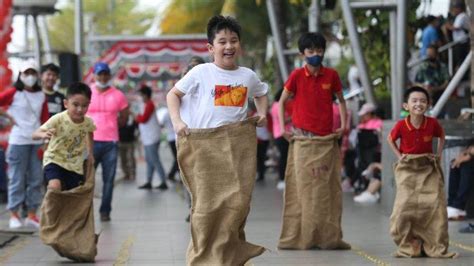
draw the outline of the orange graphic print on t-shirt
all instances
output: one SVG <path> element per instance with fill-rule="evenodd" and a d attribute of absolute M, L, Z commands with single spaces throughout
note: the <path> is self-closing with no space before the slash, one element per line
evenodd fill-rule
<path fill-rule="evenodd" d="M 243 107 L 247 99 L 247 87 L 240 85 L 235 86 L 227 85 L 215 85 L 214 106 L 224 106 Z"/>

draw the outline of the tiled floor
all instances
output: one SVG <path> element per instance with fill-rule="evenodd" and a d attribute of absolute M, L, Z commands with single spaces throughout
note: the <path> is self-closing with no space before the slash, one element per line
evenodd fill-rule
<path fill-rule="evenodd" d="M 282 193 L 275 188 L 276 183 L 274 173 L 269 172 L 265 183 L 258 183 L 255 188 L 251 211 L 246 228 L 247 239 L 251 242 L 265 246 L 269 250 L 250 262 L 254 265 L 416 265 L 474 265 L 474 235 L 460 234 L 456 230 L 463 224 L 459 222 L 450 223 L 450 237 L 455 245 L 462 244 L 462 248 L 452 246 L 451 249 L 461 253 L 458 259 L 397 259 L 390 256 L 396 247 L 388 235 L 389 219 L 378 204 L 372 207 L 353 204 L 350 195 L 346 194 L 344 200 L 343 225 L 344 239 L 356 248 L 348 251 L 279 251 L 276 247 L 280 231 L 281 219 Z M 185 265 L 185 253 L 189 240 L 189 224 L 184 221 L 188 211 L 181 190 L 178 194 L 176 188 L 163 192 L 157 190 L 145 191 L 136 188 L 144 179 L 140 179 L 136 182 L 118 181 L 114 193 L 112 222 L 102 224 L 97 221 L 97 230 L 101 232 L 98 248 L 97 265 Z M 65 265 L 71 261 L 60 257 L 49 247 L 42 244 L 39 237 L 35 234 L 22 236 L 0 250 L 0 264 L 9 265 Z M 0 227 L 6 227 L 7 216 L 5 212 L 0 218 Z M 139 174 L 144 174 L 144 166 L 142 162 L 139 166 Z M 96 191 L 100 194 L 100 180 L 98 179 Z M 162 150 L 163 156 L 168 159 L 167 150 Z M 96 208 L 99 202 L 97 198 Z"/>

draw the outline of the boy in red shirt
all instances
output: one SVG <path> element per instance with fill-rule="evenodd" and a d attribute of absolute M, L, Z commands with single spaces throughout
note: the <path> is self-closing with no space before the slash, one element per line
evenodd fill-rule
<path fill-rule="evenodd" d="M 284 131 L 284 135 L 290 142 L 285 179 L 285 188 L 284 209 L 282 231 L 278 247 L 282 249 L 349 249 L 350 245 L 342 240 L 341 220 L 342 208 L 342 196 L 340 182 L 340 175 L 341 167 L 338 140 L 345 130 L 347 112 L 340 79 L 336 71 L 322 65 L 323 58 L 326 46 L 326 41 L 320 33 L 305 33 L 298 40 L 299 51 L 307 63 L 303 67 L 294 70 L 286 82 L 279 103 L 279 120 L 280 128 L 285 129 L 285 103 L 293 95 L 293 106 L 292 121 L 294 128 L 293 132 Z M 332 106 L 334 94 L 340 102 L 339 107 L 342 126 L 333 132 L 333 111 Z"/>
<path fill-rule="evenodd" d="M 454 257 L 457 253 L 448 253 L 448 246 L 449 240 L 446 207 L 446 198 L 444 190 L 444 178 L 439 163 L 445 140 L 444 130 L 435 118 L 424 116 L 429 104 L 429 95 L 426 90 L 417 86 L 408 89 L 404 94 L 405 102 L 402 107 L 409 112 L 409 116 L 395 125 L 388 137 L 388 143 L 398 158 L 398 162 L 395 164 L 394 171 L 397 189 L 393 211 L 390 220 L 390 233 L 398 247 L 395 257 L 419 257 L 425 255 L 431 257 Z M 433 154 L 432 141 L 434 137 L 438 138 L 437 153 Z M 395 143 L 400 138 L 400 147 Z"/>

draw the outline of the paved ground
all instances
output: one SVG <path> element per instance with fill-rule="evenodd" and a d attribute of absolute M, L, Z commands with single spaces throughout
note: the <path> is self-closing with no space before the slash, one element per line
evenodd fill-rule
<path fill-rule="evenodd" d="M 274 173 L 269 172 L 265 183 L 258 183 L 255 188 L 251 211 L 246 228 L 246 234 L 249 241 L 266 247 L 270 250 L 250 262 L 255 265 L 416 265 L 424 264 L 437 265 L 474 265 L 474 235 L 456 233 L 462 222 L 450 222 L 449 229 L 452 242 L 451 249 L 460 253 L 460 257 L 456 259 L 396 259 L 390 255 L 396 248 L 388 234 L 389 220 L 379 205 L 369 207 L 353 204 L 350 194 L 346 194 L 344 200 L 343 225 L 344 239 L 355 247 L 351 251 L 278 251 L 276 247 L 280 231 L 282 203 L 282 193 L 275 188 L 276 182 Z M 185 265 L 185 252 L 190 238 L 189 225 L 184 219 L 187 214 L 187 209 L 182 190 L 174 188 L 164 192 L 156 190 L 150 191 L 139 190 L 135 187 L 143 182 L 144 164 L 139 162 L 139 179 L 135 182 L 117 181 L 114 194 L 112 222 L 102 224 L 96 221 L 96 229 L 101 232 L 98 248 L 97 265 Z M 61 258 L 49 247 L 42 244 L 37 234 L 21 235 L 17 237 L 0 249 L 0 264 L 9 265 L 65 265 L 71 263 L 67 259 Z M 166 147 L 162 147 L 161 153 L 165 160 L 167 170 L 169 166 L 169 154 Z M 8 215 L 4 213 L 0 217 L 0 228 L 6 228 Z M 98 197 L 101 189 L 100 179 L 98 179 L 96 191 Z M 94 204 L 98 206 L 99 198 Z M 8 239 L 8 235 L 3 238 Z"/>

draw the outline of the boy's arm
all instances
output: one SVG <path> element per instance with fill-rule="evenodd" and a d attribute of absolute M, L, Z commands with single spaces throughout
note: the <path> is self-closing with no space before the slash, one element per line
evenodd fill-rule
<path fill-rule="evenodd" d="M 441 127 L 442 132 L 441 136 L 438 139 L 437 152 L 436 154 L 439 158 L 441 160 L 443 150 L 445 142 L 445 134 L 443 129 Z"/>
<path fill-rule="evenodd" d="M 340 91 L 336 93 L 337 98 L 339 102 L 339 107 L 341 122 L 341 126 L 340 128 L 336 130 L 336 134 L 340 136 L 342 136 L 344 133 L 346 129 L 347 109 L 345 99 L 344 99 L 342 91 Z"/>
<path fill-rule="evenodd" d="M 43 139 L 48 140 L 54 135 L 55 131 L 54 129 L 47 129 L 39 127 L 32 135 L 32 139 L 35 140 L 39 140 Z"/>
<path fill-rule="evenodd" d="M 285 121 L 285 105 L 287 101 L 290 97 L 291 96 L 291 92 L 290 92 L 285 89 L 284 88 L 278 104 L 279 106 L 279 110 L 278 114 L 279 121 L 274 121 L 275 123 L 279 123 L 281 131 L 283 132 L 283 136 L 288 140 L 290 139 L 291 135 L 291 133 L 290 132 L 286 132 Z"/>
<path fill-rule="evenodd" d="M 254 100 L 257 111 L 257 115 L 259 116 L 259 120 L 257 121 L 257 125 L 258 127 L 262 127 L 266 125 L 267 121 L 266 114 L 267 114 L 268 106 L 268 98 L 266 93 L 265 95 L 257 97 L 254 97 Z"/>
<path fill-rule="evenodd" d="M 180 116 L 181 96 L 182 98 L 185 94 L 180 91 L 175 87 L 173 87 L 168 93 L 166 98 L 170 116 L 174 129 L 177 135 L 189 135 L 189 131 L 188 127 L 181 118 Z"/>
<path fill-rule="evenodd" d="M 387 140 L 389 145 L 392 150 L 396 155 L 399 160 L 402 158 L 402 155 L 396 143 L 392 138 L 391 135 L 388 135 Z"/>
<path fill-rule="evenodd" d="M 94 148 L 93 132 L 91 132 L 88 134 L 87 143 L 88 161 L 92 161 L 90 162 L 94 163 Z"/>

